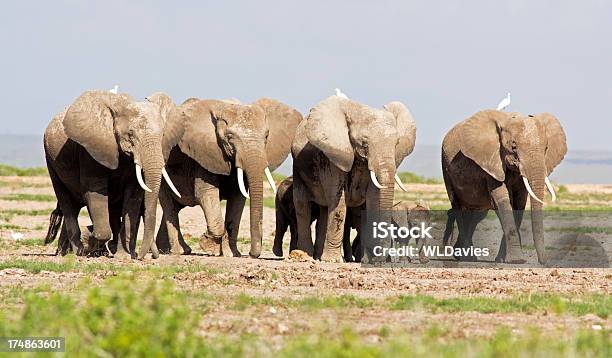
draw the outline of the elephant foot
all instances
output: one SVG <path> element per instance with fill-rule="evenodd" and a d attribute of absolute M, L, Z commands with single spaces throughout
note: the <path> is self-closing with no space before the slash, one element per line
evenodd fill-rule
<path fill-rule="evenodd" d="M 276 255 L 278 257 L 283 257 L 283 252 L 282 245 L 276 245 L 275 243 L 272 250 L 275 256 Z"/>
<path fill-rule="evenodd" d="M 322 262 L 341 263 L 343 262 L 343 258 L 339 251 L 325 250 L 324 250 L 323 254 L 322 254 L 320 259 Z"/>
<path fill-rule="evenodd" d="M 509 250 L 508 251 L 503 259 L 504 263 L 515 264 L 522 264 L 526 263 L 526 259 L 525 261 L 521 248 L 517 246 L 518 247 L 513 247 Z M 496 260 L 497 262 L 497 257 Z"/>
<path fill-rule="evenodd" d="M 420 255 L 419 257 L 419 261 L 421 264 L 425 264 L 429 262 L 431 260 L 426 256 L 424 255 Z"/>
<path fill-rule="evenodd" d="M 202 250 L 206 253 L 211 255 L 218 256 L 222 254 L 221 250 L 222 238 L 204 233 L 201 237 L 199 241 L 199 245 Z"/>
<path fill-rule="evenodd" d="M 185 246 L 181 245 L 183 250 L 183 254 L 185 255 L 189 255 L 193 252 L 192 251 L 191 247 L 186 244 L 184 245 Z"/>
<path fill-rule="evenodd" d="M 221 241 L 221 252 L 222 256 L 227 257 L 231 257 L 233 256 L 233 252 L 229 244 L 229 237 L 226 231 L 222 236 Z"/>

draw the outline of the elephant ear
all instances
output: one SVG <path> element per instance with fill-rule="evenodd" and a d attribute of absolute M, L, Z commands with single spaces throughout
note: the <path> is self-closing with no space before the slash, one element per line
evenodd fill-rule
<path fill-rule="evenodd" d="M 545 155 L 545 159 L 548 172 L 549 175 L 562 160 L 567 152 L 566 135 L 560 123 L 556 117 L 549 113 L 542 113 L 535 116 L 535 117 L 545 129 L 547 144 Z"/>
<path fill-rule="evenodd" d="M 157 92 L 145 97 L 146 100 L 159 106 L 160 113 L 164 122 L 164 126 L 162 142 L 162 149 L 165 161 L 167 161 L 171 151 L 178 143 L 184 132 L 184 117 L 178 109 L 172 99 L 166 94 L 162 92 Z"/>
<path fill-rule="evenodd" d="M 347 116 L 343 108 L 350 101 L 336 96 L 332 96 L 322 101 L 312 108 L 307 118 L 305 127 L 306 135 L 310 143 L 322 151 L 333 164 L 343 171 L 347 172 L 351 170 L 354 159 L 354 150 L 351 144 L 348 131 Z"/>
<path fill-rule="evenodd" d="M 398 133 L 398 143 L 396 146 L 396 167 L 400 167 L 399 166 L 405 157 L 412 153 L 416 140 L 416 125 L 413 117 L 407 107 L 402 103 L 398 101 L 393 101 L 384 106 L 384 109 L 392 113 L 396 120 L 396 126 Z"/>
<path fill-rule="evenodd" d="M 506 113 L 490 110 L 485 110 L 477 113 L 473 116 L 460 124 L 460 128 L 458 132 L 459 150 L 467 157 L 471 159 L 475 162 L 486 172 L 499 181 L 505 181 L 505 173 L 500 152 L 500 142 L 498 126 L 506 119 Z"/>
<path fill-rule="evenodd" d="M 171 109 L 165 118 L 164 128 L 162 142 L 162 149 L 165 161 L 167 161 L 171 151 L 181 140 L 185 130 L 185 118 L 186 118 L 180 108 L 174 107 L 176 108 Z"/>
<path fill-rule="evenodd" d="M 126 96 L 116 94 L 106 91 L 89 91 L 82 94 L 68 109 L 64 118 L 64 127 L 66 135 L 71 139 L 84 147 L 91 156 L 97 161 L 109 169 L 114 169 L 118 168 L 119 148 L 114 133 L 114 117 L 126 109 L 131 100 Z"/>
<path fill-rule="evenodd" d="M 297 126 L 302 121 L 302 115 L 296 110 L 278 101 L 268 98 L 262 98 L 253 103 L 259 106 L 264 110 L 269 130 L 268 138 L 266 144 L 266 153 L 269 169 L 272 171 L 279 167 L 284 161 L 288 155 L 291 149 L 291 145 L 295 136 Z"/>
<path fill-rule="evenodd" d="M 191 101 L 185 105 L 181 105 L 178 110 L 183 118 L 181 120 L 184 125 L 184 132 L 179 142 L 180 149 L 188 155 L 204 168 L 209 171 L 216 174 L 229 175 L 231 170 L 231 162 L 224 154 L 218 140 L 216 133 L 216 120 L 215 113 L 219 114 L 229 105 L 220 101 L 212 100 L 200 100 L 198 101 Z"/>

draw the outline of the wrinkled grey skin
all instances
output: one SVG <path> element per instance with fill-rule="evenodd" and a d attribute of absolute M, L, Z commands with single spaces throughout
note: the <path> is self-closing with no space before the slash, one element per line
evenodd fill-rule
<path fill-rule="evenodd" d="M 93 226 L 92 236 L 99 242 L 105 243 L 114 238 L 113 251 L 121 232 L 122 240 L 136 237 L 137 226 L 132 219 L 139 217 L 143 206 L 145 227 L 143 244 L 138 256 L 142 258 L 151 250 L 155 258 L 158 254 L 153 239 L 157 201 L 164 161 L 162 154 L 162 138 L 164 127 L 164 118 L 158 105 L 147 102 L 136 102 L 126 94 L 114 94 L 107 91 L 89 91 L 84 93 L 67 109 L 53 118 L 44 134 L 44 146 L 49 173 L 58 202 L 58 207 L 52 215 L 46 243 L 53 241 L 62 221 L 58 252 L 65 255 L 71 247 L 78 256 L 84 254 L 78 223 L 78 215 L 81 208 L 87 207 Z M 135 164 L 141 165 L 144 172 L 144 183 L 153 191 L 145 193 L 138 185 L 135 173 Z M 125 225 L 122 230 L 121 219 L 123 215 Z M 135 246 L 130 253 L 135 257 Z"/>
<path fill-rule="evenodd" d="M 289 251 L 294 251 L 297 247 L 297 219 L 293 199 L 293 179 L 290 175 L 279 184 L 275 199 L 276 225 L 273 252 L 276 256 L 283 257 L 283 238 L 288 228 L 290 233 L 290 242 Z M 359 233 L 353 241 L 352 247 L 350 237 L 351 229 L 355 229 L 359 230 L 360 222 L 360 213 L 361 207 L 357 208 L 348 208 L 343 237 L 343 253 L 345 262 L 359 262 L 361 258 Z M 322 221 L 317 221 L 317 237 L 315 240 L 315 247 L 320 247 L 325 239 L 325 232 L 326 228 L 321 225 Z M 311 202 L 311 223 L 319 219 L 319 206 Z M 320 248 L 315 250 L 320 252 Z"/>
<path fill-rule="evenodd" d="M 526 178 L 534 193 L 540 200 L 544 201 L 545 189 L 545 179 L 562 160 L 567 151 L 566 136 L 557 118 L 548 113 L 544 113 L 532 116 L 525 116 L 518 113 L 509 113 L 492 110 L 483 110 L 452 128 L 445 136 L 442 147 L 442 169 L 447 192 L 452 208 L 449 213 L 444 240 L 445 245 L 452 235 L 455 219 L 458 225 L 459 233 L 455 248 L 463 248 L 472 246 L 472 236 L 478 222 L 482 220 L 490 209 L 496 210 L 504 233 L 496 260 L 511 263 L 524 263 L 519 231 L 528 195 L 522 177 Z M 542 204 L 535 200 L 530 200 L 533 237 L 539 263 L 545 265 L 544 233 L 542 211 Z M 476 260 L 476 257 L 461 257 L 466 260 Z"/>
<path fill-rule="evenodd" d="M 375 109 L 335 95 L 322 101 L 311 110 L 306 120 L 298 127 L 292 147 L 294 187 L 293 195 L 298 224 L 298 249 L 324 261 L 339 262 L 343 260 L 341 249 L 347 207 L 358 207 L 365 205 L 368 211 L 390 210 L 393 204 L 394 178 L 396 169 L 404 158 L 413 151 L 416 135 L 416 128 L 411 115 L 407 108 L 399 102 L 391 102 L 382 109 Z M 316 251 L 312 241 L 310 229 L 310 205 L 311 201 L 319 205 L 321 226 L 326 227 L 325 238 L 321 252 Z M 379 189 L 372 184 L 370 178 L 370 171 L 374 172 L 383 189 Z"/>
<path fill-rule="evenodd" d="M 168 115 L 171 128 L 181 128 L 183 134 L 178 143 L 168 154 L 167 168 L 170 176 L 183 197 L 178 198 L 166 189 L 162 189 L 159 199 L 165 213 L 157 237 L 157 243 L 162 251 L 175 254 L 188 253 L 191 249 L 184 243 L 178 219 L 179 210 L 187 206 L 201 206 L 206 219 L 207 230 L 200 242 L 200 247 L 215 254 L 240 256 L 236 243 L 241 218 L 246 199 L 240 192 L 237 177 L 238 168 L 244 170 L 245 184 L 249 191 L 250 201 L 251 257 L 257 257 L 261 254 L 263 206 L 263 175 L 266 167 L 273 171 L 287 158 L 297 125 L 302 118 L 299 112 L 275 100 L 264 98 L 245 106 L 232 99 L 227 101 L 190 99 L 179 106 L 169 105 Z M 227 200 L 225 220 L 221 211 L 221 200 Z M 148 99 L 157 103 L 161 96 L 152 96 Z"/>
<path fill-rule="evenodd" d="M 393 206 L 393 222 L 398 226 L 410 228 L 421 225 L 423 223 L 429 227 L 430 221 L 429 207 L 424 202 L 418 202 L 400 201 Z M 426 238 L 417 238 L 416 243 L 417 250 L 419 257 L 419 262 L 423 264 L 429 261 L 424 252 L 423 247 L 426 243 Z M 394 247 L 398 248 L 404 246 L 408 246 L 410 243 L 410 238 L 405 239 L 399 238 L 394 243 Z M 410 256 L 402 256 L 399 261 L 411 261 Z"/>

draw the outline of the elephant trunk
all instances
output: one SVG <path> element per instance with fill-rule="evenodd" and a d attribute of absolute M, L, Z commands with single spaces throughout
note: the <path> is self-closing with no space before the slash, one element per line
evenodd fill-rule
<path fill-rule="evenodd" d="M 543 205 L 540 200 L 544 199 L 545 190 L 546 186 L 545 182 L 546 174 L 546 169 L 544 159 L 542 155 L 538 155 L 534 153 L 530 158 L 540 158 L 540 160 L 533 160 L 532 162 L 536 164 L 527 170 L 527 178 L 528 184 L 526 184 L 528 191 L 530 188 L 532 192 L 537 198 L 530 197 L 531 208 L 532 230 L 534 243 L 539 263 L 543 265 L 545 261 L 544 230 L 543 223 Z"/>
<path fill-rule="evenodd" d="M 381 185 L 379 188 L 379 194 L 378 209 L 381 211 L 391 211 L 393 206 L 394 192 L 394 178 L 396 173 L 396 169 L 393 160 L 384 160 L 382 163 L 374 168 L 373 172 L 378 181 Z"/>
<path fill-rule="evenodd" d="M 142 164 L 145 177 L 145 182 L 146 186 L 151 191 L 145 191 L 144 200 L 144 232 L 143 241 L 138 256 L 139 259 L 143 259 L 149 251 L 152 251 L 153 258 L 157 258 L 159 253 L 156 247 L 153 247 L 153 240 L 155 232 L 157 204 L 158 200 L 162 174 L 164 166 L 164 162 L 160 144 L 161 140 L 158 138 L 149 138 L 142 144 L 141 156 Z"/>
<path fill-rule="evenodd" d="M 249 254 L 252 257 L 256 258 L 260 256 L 262 243 L 263 196 L 263 186 L 262 175 L 266 167 L 264 161 L 255 159 L 256 158 L 265 158 L 264 154 L 257 152 L 252 152 L 247 155 L 248 160 L 246 162 L 244 166 L 249 188 L 250 206 L 250 224 L 251 246 Z"/>

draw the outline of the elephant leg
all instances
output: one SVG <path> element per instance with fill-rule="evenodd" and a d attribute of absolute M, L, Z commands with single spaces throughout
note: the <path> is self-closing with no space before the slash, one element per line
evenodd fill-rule
<path fill-rule="evenodd" d="M 63 222 L 56 252 L 62 255 L 66 255 L 71 248 L 76 255 L 80 256 L 84 254 L 84 247 L 80 238 L 80 230 L 78 222 L 78 216 L 82 205 L 76 202 L 70 192 L 50 165 L 48 167 L 51 181 L 58 203 L 63 215 Z"/>
<path fill-rule="evenodd" d="M 101 254 L 111 257 L 116 254 L 118 246 L 121 230 L 121 217 L 122 209 L 120 205 L 114 204 L 109 209 L 110 220 L 110 224 L 112 235 L 112 239 L 108 243 L 102 250 L 104 252 Z"/>
<path fill-rule="evenodd" d="M 526 205 L 527 199 L 528 194 L 527 194 L 526 190 L 518 191 L 514 190 L 511 194 L 511 202 L 513 210 L 519 241 L 522 249 L 522 236 L 520 230 Z"/>
<path fill-rule="evenodd" d="M 240 223 L 246 201 L 246 198 L 237 190 L 232 192 L 230 197 L 228 198 L 226 207 L 225 224 L 225 229 L 227 233 L 229 243 L 229 247 L 234 257 L 242 257 L 237 245 Z M 281 257 L 282 255 L 282 248 L 281 250 Z"/>
<path fill-rule="evenodd" d="M 523 263 L 525 262 L 520 244 L 515 220 L 507 187 L 503 184 L 491 189 L 491 195 L 495 204 L 497 215 L 501 223 L 504 237 L 502 241 L 504 244 L 500 245 L 500 249 L 496 258 L 496 262 L 519 263 Z"/>
<path fill-rule="evenodd" d="M 293 250 L 297 249 L 298 234 L 297 221 L 295 220 L 290 224 L 289 228 L 290 232 L 290 237 L 289 252 L 293 251 Z"/>
<path fill-rule="evenodd" d="M 94 230 L 92 234 L 93 238 L 100 243 L 104 243 L 112 238 L 112 231 L 110 225 L 109 209 L 108 190 L 108 179 L 104 176 L 92 176 L 96 168 L 94 168 L 83 165 L 81 168 L 81 184 L 86 190 L 84 196 L 86 204 Z"/>
<path fill-rule="evenodd" d="M 321 212 L 319 221 L 323 217 L 327 216 L 327 228 L 325 244 L 321 258 L 322 261 L 333 262 L 342 262 L 342 254 L 341 252 L 345 218 L 346 218 L 346 204 L 345 199 L 346 195 L 345 186 L 342 178 L 338 178 L 337 182 L 332 185 L 330 189 L 333 189 L 327 193 L 327 201 L 329 205 L 327 208 L 327 215 L 324 215 L 326 213 Z"/>
<path fill-rule="evenodd" d="M 293 191 L 293 201 L 295 209 L 297 224 L 298 239 L 297 242 L 297 249 L 306 252 L 309 256 L 314 256 L 314 248 L 313 244 L 310 223 L 311 225 L 311 210 L 310 197 L 307 192 L 305 185 L 299 177 L 299 175 L 294 176 Z"/>
<path fill-rule="evenodd" d="M 227 242 L 228 238 L 225 229 L 223 217 L 221 209 L 219 190 L 218 186 L 211 182 L 215 179 L 209 177 L 209 174 L 204 173 L 195 179 L 195 186 L 194 190 L 196 199 L 204 214 L 207 226 L 207 230 L 200 240 L 200 246 L 205 251 L 210 252 L 214 255 L 218 255 L 229 256 L 231 251 Z"/>
<path fill-rule="evenodd" d="M 455 249 L 467 249 L 473 246 L 473 242 L 472 240 L 475 229 L 480 221 L 486 217 L 488 211 L 484 210 L 477 211 L 475 210 L 460 210 L 455 215 L 457 222 L 459 234 L 456 244 L 454 246 Z M 471 255 L 462 255 L 460 256 L 455 256 L 456 259 L 462 261 L 476 261 L 476 257 Z"/>
<path fill-rule="evenodd" d="M 280 207 L 276 208 L 275 216 L 276 222 L 274 243 L 273 246 L 273 252 L 276 256 L 281 257 L 283 256 L 283 239 L 286 232 L 289 226 L 290 219 Z M 292 229 L 291 235 L 293 238 L 294 234 Z M 278 201 L 278 205 L 282 202 Z"/>
<path fill-rule="evenodd" d="M 141 218 L 142 200 L 143 198 L 140 192 L 135 188 L 128 188 L 123 202 L 122 210 L 123 224 L 122 222 L 121 239 L 122 245 L 125 251 L 128 252 L 133 259 L 137 258 L 136 247 L 137 236 Z"/>
<path fill-rule="evenodd" d="M 317 220 L 315 228 L 315 237 L 314 254 L 313 258 L 317 260 L 321 259 L 323 253 L 324 247 L 324 243 L 326 240 L 326 232 L 328 225 L 328 209 L 325 207 L 319 207 L 319 212 L 320 214 Z"/>
<path fill-rule="evenodd" d="M 174 201 L 167 188 L 162 188 L 159 193 L 159 200 L 163 209 L 162 222 L 156 238 L 163 245 L 163 249 L 172 254 L 177 255 L 181 255 L 185 253 L 183 247 L 179 241 L 182 237 L 179 220 L 178 213 L 175 209 Z"/>
<path fill-rule="evenodd" d="M 347 212 L 347 218 L 345 221 L 343 233 L 343 254 L 345 262 L 353 262 L 353 254 L 351 246 L 350 238 L 351 232 L 351 221 L 349 217 Z"/>

